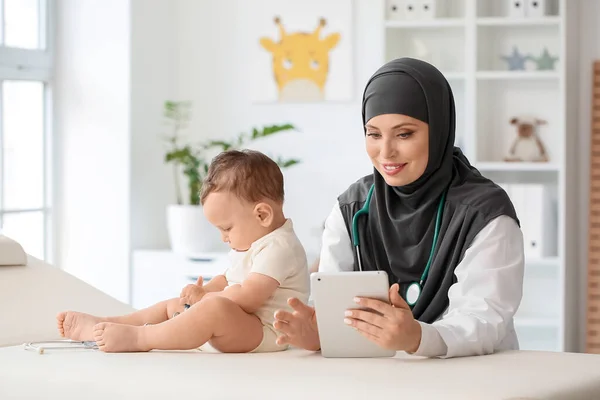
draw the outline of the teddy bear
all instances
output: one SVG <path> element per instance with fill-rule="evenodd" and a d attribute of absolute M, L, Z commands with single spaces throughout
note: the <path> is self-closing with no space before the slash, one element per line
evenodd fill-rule
<path fill-rule="evenodd" d="M 514 117 L 510 120 L 510 124 L 517 126 L 517 135 L 510 148 L 509 153 L 505 158 L 505 161 L 514 162 L 512 161 L 535 162 L 545 162 L 549 160 L 544 146 L 537 133 L 538 126 L 546 123 L 546 121 L 530 116 L 521 116 L 519 117 Z"/>

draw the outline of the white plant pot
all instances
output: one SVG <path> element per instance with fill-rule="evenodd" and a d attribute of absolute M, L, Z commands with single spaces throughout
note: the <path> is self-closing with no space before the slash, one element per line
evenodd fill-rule
<path fill-rule="evenodd" d="M 226 247 L 221 240 L 218 230 L 208 222 L 204 215 L 202 206 L 188 205 L 167 205 L 167 225 L 171 248 L 174 253 L 190 257 L 213 252 L 222 251 L 226 249 Z"/>

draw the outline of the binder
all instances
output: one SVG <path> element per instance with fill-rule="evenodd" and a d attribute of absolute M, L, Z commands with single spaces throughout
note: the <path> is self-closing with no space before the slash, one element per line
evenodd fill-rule
<path fill-rule="evenodd" d="M 541 184 L 507 183 L 499 184 L 508 194 L 512 202 L 521 225 L 521 230 L 523 234 L 525 256 L 526 260 L 532 260 L 548 257 L 552 257 L 557 255 L 557 242 L 558 238 L 556 204 L 555 193 L 550 185 Z"/>

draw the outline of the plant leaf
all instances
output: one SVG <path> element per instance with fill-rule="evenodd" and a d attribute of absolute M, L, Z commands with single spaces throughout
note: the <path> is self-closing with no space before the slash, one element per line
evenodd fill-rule
<path fill-rule="evenodd" d="M 223 151 L 226 151 L 233 147 L 234 146 L 230 143 L 225 141 L 209 141 L 207 145 L 209 147 L 222 147 Z"/>
<path fill-rule="evenodd" d="M 282 160 L 284 159 L 278 159 L 277 164 L 282 168 L 287 168 L 289 167 L 300 163 L 300 160 L 296 159 Z"/>

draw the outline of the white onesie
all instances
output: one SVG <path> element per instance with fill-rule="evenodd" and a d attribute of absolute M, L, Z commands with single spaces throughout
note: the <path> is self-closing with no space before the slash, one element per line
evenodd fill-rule
<path fill-rule="evenodd" d="M 291 297 L 295 297 L 305 303 L 308 301 L 310 289 L 309 274 L 307 259 L 305 251 L 294 231 L 292 221 L 288 218 L 283 226 L 255 241 L 247 251 L 241 252 L 233 250 L 229 253 L 231 265 L 226 271 L 225 276 L 229 285 L 240 284 L 247 278 L 250 273 L 259 273 L 270 277 L 278 281 L 280 285 L 262 307 L 255 312 L 263 324 L 263 342 L 252 352 L 258 352 L 284 350 L 288 346 L 278 346 L 275 342 L 277 334 L 273 326 L 275 310 L 282 309 L 292 311 L 286 301 Z"/>

